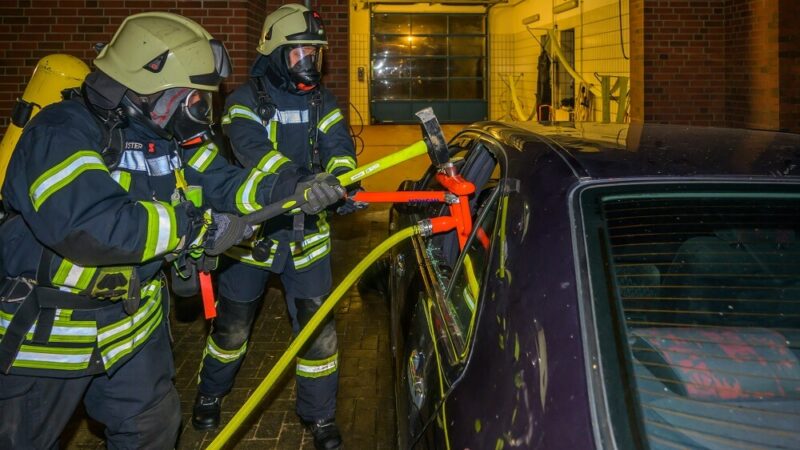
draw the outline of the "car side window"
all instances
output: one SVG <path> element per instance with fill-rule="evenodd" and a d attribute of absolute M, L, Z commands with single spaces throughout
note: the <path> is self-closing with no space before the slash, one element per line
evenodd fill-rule
<path fill-rule="evenodd" d="M 478 143 L 466 156 L 461 175 L 476 186 L 476 193 L 469 198 L 472 213 L 473 231 L 465 246 L 464 251 L 460 251 L 455 233 L 435 236 L 427 242 L 429 255 L 440 287 L 445 293 L 438 306 L 441 317 L 439 326 L 445 326 L 450 340 L 453 358 L 452 363 L 457 364 L 465 358 L 472 331 L 474 319 L 485 273 L 498 211 L 499 196 L 497 190 L 501 175 L 494 153 L 484 143 Z"/>
<path fill-rule="evenodd" d="M 493 186 L 489 190 L 484 202 L 478 209 L 473 227 L 473 234 L 464 249 L 453 273 L 450 287 L 446 296 L 446 302 L 452 310 L 452 315 L 462 333 L 467 344 L 470 340 L 474 326 L 474 321 L 485 275 L 489 265 L 492 237 L 496 226 L 499 201 L 500 195 L 494 195 L 498 186 Z M 467 345 L 460 353 L 459 358 L 465 358 Z"/>

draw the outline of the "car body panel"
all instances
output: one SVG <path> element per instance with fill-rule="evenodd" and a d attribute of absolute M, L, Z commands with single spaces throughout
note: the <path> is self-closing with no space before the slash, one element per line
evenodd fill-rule
<path fill-rule="evenodd" d="M 573 196 L 584 187 L 606 183 L 635 183 L 670 182 L 690 184 L 692 180 L 796 182 L 800 160 L 800 135 L 768 132 L 667 126 L 593 127 L 570 129 L 527 125 L 522 128 L 498 122 L 481 122 L 467 128 L 451 140 L 451 150 L 471 148 L 478 142 L 493 149 L 502 168 L 498 199 L 499 209 L 480 295 L 477 319 L 468 359 L 461 364 L 446 364 L 447 358 L 431 350 L 437 342 L 446 347 L 446 338 L 435 330 L 436 310 L 424 308 L 448 294 L 437 276 L 447 258 L 431 257 L 428 240 L 421 238 L 397 247 L 391 255 L 392 341 L 395 365 L 399 448 L 472 448 L 536 448 L 559 449 L 629 447 L 630 440 L 619 441 L 610 430 L 609 413 L 597 356 L 596 327 L 591 318 L 583 234 Z M 437 211 L 429 205 L 419 208 L 393 209 L 390 224 L 396 230 Z M 427 396 L 420 414 L 408 405 L 409 379 L 417 376 L 426 382 Z M 409 355 L 426 347 L 426 364 L 419 374 L 409 375 Z M 406 190 L 426 188 L 419 183 L 405 183 Z M 414 441 L 426 421 L 431 423 L 419 439 Z"/>

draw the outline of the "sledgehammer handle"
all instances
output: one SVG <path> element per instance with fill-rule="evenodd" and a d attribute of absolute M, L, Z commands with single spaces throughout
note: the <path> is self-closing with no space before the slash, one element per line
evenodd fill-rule
<path fill-rule="evenodd" d="M 396 165 L 428 152 L 428 146 L 423 139 L 406 148 L 377 160 L 359 167 L 337 177 L 342 186 L 348 186 Z M 306 202 L 305 195 L 298 193 L 246 215 L 242 217 L 248 224 L 253 225 L 259 224 L 297 208 Z"/>

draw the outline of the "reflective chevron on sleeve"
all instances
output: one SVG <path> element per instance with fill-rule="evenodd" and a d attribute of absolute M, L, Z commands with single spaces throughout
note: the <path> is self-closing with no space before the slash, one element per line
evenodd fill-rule
<path fill-rule="evenodd" d="M 147 201 L 141 201 L 137 203 L 146 209 L 147 213 L 147 233 L 144 252 L 143 253 L 142 261 L 146 261 L 155 257 L 163 254 L 172 250 L 178 245 L 179 241 L 176 231 L 177 225 L 175 214 L 173 207 L 163 202 Z"/>
<path fill-rule="evenodd" d="M 343 116 L 339 108 L 335 108 L 320 120 L 318 127 L 323 133 L 327 133 L 330 128 L 335 124 L 342 120 Z"/>
<path fill-rule="evenodd" d="M 203 173 L 212 162 L 218 153 L 216 145 L 212 143 L 207 143 L 198 149 L 188 161 L 188 165 L 200 173 Z"/>
<path fill-rule="evenodd" d="M 89 170 L 99 170 L 109 172 L 101 157 L 97 152 L 87 150 L 77 152 L 39 176 L 31 186 L 29 191 L 29 195 L 35 210 L 37 211 L 47 199 L 59 190 L 70 183 L 83 173 Z"/>
<path fill-rule="evenodd" d="M 267 174 L 257 169 L 253 169 L 237 191 L 236 198 L 236 205 L 238 210 L 242 213 L 246 214 L 257 210 L 261 208 L 261 206 L 256 200 L 257 187 L 260 182 Z"/>
<path fill-rule="evenodd" d="M 326 168 L 326 172 L 331 173 L 338 168 L 356 169 L 356 162 L 354 158 L 347 156 L 335 156 L 330 159 L 327 164 Z"/>
<path fill-rule="evenodd" d="M 291 161 L 281 153 L 275 150 L 272 150 L 264 155 L 259 162 L 256 167 L 260 170 L 266 173 L 274 173 L 283 165 Z"/>

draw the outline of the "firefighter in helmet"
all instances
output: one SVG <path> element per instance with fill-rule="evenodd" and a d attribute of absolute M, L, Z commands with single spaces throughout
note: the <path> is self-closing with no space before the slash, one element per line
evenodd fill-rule
<path fill-rule="evenodd" d="M 354 147 L 343 115 L 333 94 L 320 84 L 323 54 L 327 41 L 324 25 L 318 13 L 298 4 L 286 4 L 266 17 L 257 49 L 259 54 L 251 69 L 250 79 L 228 96 L 222 122 L 236 158 L 243 166 L 273 174 L 296 173 L 305 179 L 319 173 L 341 174 L 356 167 Z M 230 249 L 221 263 L 219 275 L 219 312 L 206 343 L 192 421 L 197 429 L 216 428 L 219 424 L 222 398 L 230 391 L 245 354 L 250 331 L 269 277 L 273 274 L 279 275 L 285 291 L 285 298 L 295 334 L 305 325 L 331 291 L 330 237 L 326 211 L 319 214 L 293 214 L 262 225 L 254 238 Z M 297 361 L 296 372 L 297 391 L 296 412 L 313 433 L 316 448 L 331 449 L 341 447 L 341 437 L 334 420 L 339 367 L 337 339 L 334 322 L 330 317 L 311 345 Z M 349 199 L 338 203 L 334 209 L 340 215 L 364 207 Z"/>
<path fill-rule="evenodd" d="M 312 213 L 339 199 L 341 187 L 320 178 L 298 182 L 298 176 L 247 171 L 227 163 L 210 140 L 211 97 L 231 68 L 225 47 L 194 22 L 176 14 L 153 12 L 126 17 L 110 42 L 100 52 L 80 89 L 65 93 L 65 100 L 44 108 L 25 128 L 11 158 L 2 192 L 4 206 L 10 215 L 0 230 L 2 262 L 0 291 L 0 448 L 51 448 L 57 444 L 60 433 L 81 400 L 90 416 L 105 425 L 108 448 L 174 448 L 180 424 L 180 404 L 172 380 L 174 372 L 166 319 L 168 301 L 161 269 L 163 262 L 216 255 L 253 232 L 238 215 L 237 205 L 246 204 L 253 209 L 314 185 L 307 210 Z"/>

